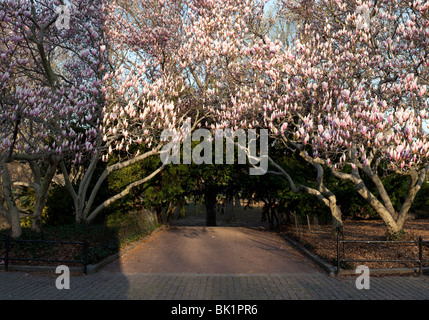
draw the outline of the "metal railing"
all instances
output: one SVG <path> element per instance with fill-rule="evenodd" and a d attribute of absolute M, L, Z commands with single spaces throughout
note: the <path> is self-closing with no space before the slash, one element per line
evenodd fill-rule
<path fill-rule="evenodd" d="M 423 241 L 422 237 L 420 236 L 418 241 L 400 241 L 378 240 L 348 240 L 340 239 L 340 234 L 338 231 L 337 236 L 337 274 L 339 274 L 341 269 L 341 262 L 386 262 L 407 263 L 405 262 L 413 263 L 417 263 L 418 267 L 419 274 L 423 274 L 423 263 L 429 262 L 428 258 L 427 260 L 423 259 L 423 245 L 429 245 L 429 241 Z M 396 259 L 382 259 L 378 260 L 372 259 L 345 259 L 345 251 L 344 244 L 347 243 L 354 243 L 377 244 L 397 244 L 418 245 L 418 259 L 404 259 L 400 260 Z M 341 256 L 340 251 L 340 247 L 343 243 L 343 256 Z"/>
<path fill-rule="evenodd" d="M 0 257 L 0 260 L 4 260 L 5 271 L 8 271 L 9 261 L 29 261 L 46 262 L 69 263 L 78 263 L 83 265 L 83 270 L 84 274 L 87 274 L 88 256 L 88 247 L 89 245 L 87 241 L 78 242 L 66 241 L 58 241 L 36 240 L 12 239 L 8 234 L 6 238 L 0 239 L 0 241 L 5 243 L 5 250 L 4 257 Z M 68 260 L 50 259 L 28 258 L 13 258 L 9 257 L 11 247 L 11 243 L 33 243 L 56 244 L 60 244 L 83 245 L 83 260 Z"/>

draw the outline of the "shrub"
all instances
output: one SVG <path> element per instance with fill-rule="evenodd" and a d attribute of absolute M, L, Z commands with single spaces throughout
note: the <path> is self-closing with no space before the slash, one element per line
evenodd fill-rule
<path fill-rule="evenodd" d="M 71 224 L 55 226 L 44 226 L 42 232 L 36 232 L 24 226 L 20 239 L 77 242 L 88 241 L 89 245 L 88 252 L 88 264 L 98 263 L 107 257 L 118 252 L 123 247 L 149 234 L 159 226 L 151 211 L 144 210 L 135 212 L 105 219 L 106 223 L 102 224 Z M 44 243 L 20 242 L 15 243 L 11 242 L 10 257 L 21 258 L 41 259 L 64 260 L 83 260 L 83 247 L 78 245 Z M 9 229 L 4 229 L 0 231 L 0 239 L 4 239 L 9 232 Z M 0 256 L 3 256 L 5 249 L 5 241 L 0 242 Z M 50 263 L 43 262 L 37 263 L 31 262 L 32 265 L 37 264 L 41 264 L 45 265 Z"/>

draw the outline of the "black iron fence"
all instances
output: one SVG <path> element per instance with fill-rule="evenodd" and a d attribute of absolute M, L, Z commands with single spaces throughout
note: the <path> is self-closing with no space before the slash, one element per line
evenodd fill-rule
<path fill-rule="evenodd" d="M 382 262 L 405 263 L 415 263 L 418 268 L 419 274 L 423 274 L 423 264 L 429 262 L 429 259 L 423 259 L 423 245 L 429 245 L 429 241 L 423 241 L 422 237 L 420 236 L 418 241 L 400 241 L 378 240 L 346 240 L 340 238 L 340 232 L 337 235 L 337 274 L 339 274 L 341 270 L 341 263 L 344 262 L 344 263 L 351 262 L 349 263 L 358 262 Z M 345 259 L 345 248 L 344 243 L 354 243 L 377 244 L 389 244 L 410 245 L 414 245 L 418 246 L 418 259 L 376 259 Z M 341 256 L 341 244 L 343 244 L 342 250 L 343 254 Z"/>
<path fill-rule="evenodd" d="M 3 260 L 4 262 L 5 271 L 8 271 L 9 263 L 11 261 L 31 261 L 44 262 L 67 263 L 77 263 L 83 265 L 83 270 L 84 274 L 87 274 L 88 256 L 88 246 L 89 246 L 87 241 L 78 242 L 66 241 L 59 241 L 37 240 L 12 239 L 8 234 L 6 237 L 0 240 L 0 242 L 4 242 L 5 246 L 4 257 L 0 257 L 0 260 Z M 44 244 L 75 245 L 82 245 L 82 260 L 68 260 L 52 259 L 30 258 L 24 258 L 10 257 L 11 243 L 40 243 Z"/>

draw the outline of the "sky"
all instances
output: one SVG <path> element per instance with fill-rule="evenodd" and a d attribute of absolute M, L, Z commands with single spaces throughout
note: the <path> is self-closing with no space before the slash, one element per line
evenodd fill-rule
<path fill-rule="evenodd" d="M 266 5 L 265 8 L 266 13 L 267 11 L 267 10 L 275 4 L 277 0 L 269 0 Z"/>

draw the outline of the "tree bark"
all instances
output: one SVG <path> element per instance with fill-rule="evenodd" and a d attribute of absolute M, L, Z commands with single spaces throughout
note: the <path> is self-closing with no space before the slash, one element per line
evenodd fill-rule
<path fill-rule="evenodd" d="M 427 166 L 418 173 L 414 172 L 410 175 L 410 179 L 408 189 L 408 195 L 401 208 L 398 215 L 397 222 L 402 229 L 409 211 L 414 200 L 418 192 L 421 188 L 426 178 L 428 170 L 429 170 L 429 166 Z"/>
<path fill-rule="evenodd" d="M 358 168 L 353 169 L 351 174 L 347 173 L 343 173 L 339 171 L 335 170 L 331 166 L 331 171 L 333 175 L 340 179 L 349 181 L 353 183 L 357 192 L 377 213 L 381 217 L 385 224 L 387 229 L 388 234 L 392 235 L 396 234 L 402 230 L 403 225 L 397 223 L 395 219 L 395 214 L 388 210 L 384 204 L 377 199 L 371 192 L 367 187 L 362 179 L 359 174 Z"/>
<path fill-rule="evenodd" d="M 208 191 L 206 191 L 204 195 L 205 204 L 206 212 L 206 226 L 215 226 L 217 225 L 216 220 L 216 208 L 215 210 L 216 202 L 216 193 Z"/>
<path fill-rule="evenodd" d="M 6 209 L 7 219 L 11 227 L 11 238 L 20 238 L 22 231 L 19 214 L 20 214 L 13 196 L 11 179 L 7 165 L 3 160 L 0 164 L 0 168 L 3 172 L 2 173 L 2 183 L 3 187 L 4 199 L 6 203 L 7 208 Z"/>
<path fill-rule="evenodd" d="M 354 185 L 357 191 L 378 214 L 382 219 L 386 225 L 387 230 L 389 234 L 394 234 L 399 232 L 402 230 L 402 226 L 399 226 L 389 211 L 385 207 L 367 188 L 362 181 L 362 182 Z"/>
<path fill-rule="evenodd" d="M 334 232 L 335 231 L 341 233 L 343 233 L 343 228 L 342 213 L 340 208 L 336 203 L 336 197 L 334 196 L 330 196 L 329 199 L 329 206 L 333 220 L 332 224 Z"/>
<path fill-rule="evenodd" d="M 165 165 L 164 163 L 163 165 L 156 170 L 148 176 L 140 180 L 130 184 L 121 192 L 113 196 L 106 200 L 91 212 L 91 214 L 87 217 L 85 219 L 86 222 L 89 223 L 105 208 L 114 202 L 122 198 L 128 194 L 132 189 L 133 188 L 142 184 L 150 180 L 151 179 L 164 169 Z"/>
<path fill-rule="evenodd" d="M 20 218 L 20 213 L 16 206 L 12 206 L 9 210 L 9 221 L 11 228 L 11 237 L 15 239 L 20 237 L 22 233 L 21 223 Z"/>
<path fill-rule="evenodd" d="M 235 219 L 234 212 L 234 204 L 233 197 L 229 195 L 227 195 L 225 201 L 225 220 L 228 222 L 230 222 L 234 220 Z"/>
<path fill-rule="evenodd" d="M 158 154 L 162 146 L 163 145 L 158 145 L 156 148 L 130 160 L 113 164 L 106 168 L 100 176 L 99 176 L 95 185 L 92 189 L 87 201 L 88 189 L 99 159 L 99 153 L 95 154 L 88 168 L 79 184 L 79 190 L 76 192 L 68 176 L 68 172 L 64 162 L 60 163 L 60 167 L 63 173 L 66 187 L 73 199 L 75 210 L 75 218 L 78 223 L 86 221 L 87 222 L 92 221 L 99 212 L 110 204 L 128 194 L 132 188 L 147 181 L 161 171 L 162 169 L 157 169 L 154 173 L 143 179 L 130 184 L 120 193 L 105 201 L 95 209 L 91 211 L 97 194 L 103 183 L 110 173 L 122 169 L 139 161 L 141 161 L 153 155 Z"/>
<path fill-rule="evenodd" d="M 270 158 L 269 159 L 272 165 L 279 171 L 277 172 L 268 171 L 274 174 L 281 175 L 286 178 L 292 191 L 295 193 L 304 192 L 316 196 L 317 199 L 323 203 L 330 209 L 333 220 L 332 225 L 333 231 L 338 232 L 343 232 L 343 226 L 342 215 L 341 210 L 337 204 L 336 200 L 336 196 L 323 184 L 323 169 L 321 165 L 304 157 L 304 161 L 305 160 L 314 166 L 317 171 L 317 189 L 302 185 L 297 187 L 288 173 L 280 166 L 276 163 Z"/>
<path fill-rule="evenodd" d="M 53 160 L 49 165 L 44 177 L 42 181 L 40 175 L 37 175 L 33 172 L 35 179 L 39 179 L 34 183 L 38 186 L 35 189 L 35 196 L 36 194 L 35 205 L 33 210 L 32 219 L 32 230 L 39 232 L 41 231 L 42 221 L 42 216 L 43 210 L 46 204 L 46 198 L 53 178 L 54 178 L 58 165 L 58 161 Z M 32 164 L 30 167 L 34 169 L 37 164 Z M 40 168 L 38 171 L 40 172 Z"/>

